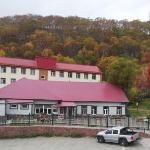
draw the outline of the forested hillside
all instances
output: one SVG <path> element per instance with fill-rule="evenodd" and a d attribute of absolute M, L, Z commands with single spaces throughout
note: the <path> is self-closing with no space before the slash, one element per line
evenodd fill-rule
<path fill-rule="evenodd" d="M 32 15 L 25 15 L 23 16 L 17 16 L 0 18 L 0 56 L 16 57 L 33 59 L 37 55 L 47 56 L 51 56 L 56 57 L 58 61 L 72 63 L 79 63 L 83 64 L 96 65 L 100 66 L 104 74 L 104 79 L 111 82 L 119 85 L 126 90 L 131 89 L 130 92 L 134 95 L 136 90 L 132 88 L 138 83 L 135 83 L 135 80 L 140 80 L 140 85 L 145 86 L 145 79 L 142 78 L 141 68 L 145 68 L 150 59 L 150 22 L 142 22 L 137 20 L 131 21 L 123 20 L 119 21 L 115 20 L 109 20 L 100 18 L 96 18 L 95 20 L 77 17 L 72 17 L 50 16 L 45 17 Z M 124 72 L 121 76 L 117 77 L 120 81 L 113 80 L 120 72 Z M 122 82 L 122 77 L 124 79 Z M 127 70 L 120 70 L 125 69 Z"/>

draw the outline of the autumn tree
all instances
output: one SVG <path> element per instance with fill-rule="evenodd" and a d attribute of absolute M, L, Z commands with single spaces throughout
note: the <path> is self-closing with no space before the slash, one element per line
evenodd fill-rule
<path fill-rule="evenodd" d="M 100 69 L 103 73 L 102 76 L 103 74 L 103 80 L 106 80 L 107 79 L 106 72 L 107 71 L 109 66 L 116 58 L 117 57 L 111 56 L 109 57 L 103 57 L 99 60 L 97 64 Z"/>
<path fill-rule="evenodd" d="M 26 42 L 22 47 L 23 50 L 26 51 L 32 51 L 34 48 L 34 46 L 32 42 L 30 41 L 31 42 Z"/>
<path fill-rule="evenodd" d="M 74 57 L 76 54 L 77 56 L 77 54 L 81 47 L 81 44 L 77 41 L 70 37 L 68 37 L 64 39 L 64 43 L 63 52 L 62 53 L 66 56 Z"/>
<path fill-rule="evenodd" d="M 53 34 L 49 32 L 42 30 L 36 30 L 32 35 L 31 33 L 30 39 L 33 43 L 35 47 L 35 49 L 37 49 L 41 50 L 48 47 L 52 47 L 52 43 L 54 42 L 55 38 Z"/>
<path fill-rule="evenodd" d="M 83 43 L 84 47 L 88 50 L 94 50 L 95 45 L 97 44 L 94 38 L 90 37 L 88 37 L 84 39 Z"/>
<path fill-rule="evenodd" d="M 53 56 L 53 52 L 52 49 L 48 48 L 45 48 L 41 53 L 42 56 L 51 57 Z"/>
<path fill-rule="evenodd" d="M 135 79 L 139 69 L 139 65 L 137 64 L 137 60 L 133 59 L 131 59 L 120 57 L 113 57 L 108 59 L 108 58 L 101 60 L 100 64 L 104 64 L 102 65 L 106 66 L 105 73 L 105 79 L 109 82 L 119 86 L 127 92 L 128 89 L 131 88 Z"/>
<path fill-rule="evenodd" d="M 0 57 L 2 57 L 6 56 L 6 54 L 4 50 L 2 49 L 0 49 Z"/>
<path fill-rule="evenodd" d="M 55 57 L 58 62 L 68 63 L 71 64 L 75 64 L 76 63 L 74 59 L 69 57 L 70 56 L 66 56 L 66 57 L 60 54 L 59 54 L 56 56 Z"/>
<path fill-rule="evenodd" d="M 130 57 L 135 58 L 139 58 L 140 56 L 140 50 L 139 43 L 135 40 L 128 36 L 123 36 L 119 38 L 119 41 L 114 41 L 117 42 L 113 44 L 111 48 L 112 50 L 112 54 L 120 56 Z"/>
<path fill-rule="evenodd" d="M 81 64 L 95 65 L 97 61 L 97 57 L 94 52 L 95 51 L 89 50 L 87 50 L 84 46 L 83 49 L 80 50 L 75 58 L 76 61 Z"/>
<path fill-rule="evenodd" d="M 147 85 L 149 89 L 150 87 L 150 64 L 148 64 L 147 71 Z"/>

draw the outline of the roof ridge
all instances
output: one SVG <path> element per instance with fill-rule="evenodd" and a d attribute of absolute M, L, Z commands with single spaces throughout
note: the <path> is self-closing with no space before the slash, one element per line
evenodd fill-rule
<path fill-rule="evenodd" d="M 58 62 L 55 64 L 61 64 L 74 65 L 78 65 L 85 66 L 98 67 L 97 65 L 91 65 L 83 64 L 71 63 L 66 63 Z"/>
<path fill-rule="evenodd" d="M 30 59 L 16 58 L 4 57 L 0 57 L 0 63 L 1 65 L 20 66 L 34 68 L 32 67 L 37 68 L 50 69 L 71 71 L 86 72 L 100 74 L 102 73 L 100 68 L 98 66 L 94 65 L 79 64 L 75 63 L 77 64 L 71 63 L 72 64 L 68 63 L 62 63 L 51 61 L 46 62 L 41 59 L 40 62 L 35 61 L 37 60 Z M 49 60 L 51 60 L 50 57 Z"/>
<path fill-rule="evenodd" d="M 36 61 L 34 59 L 30 59 L 22 58 L 14 57 L 16 58 L 12 57 L 3 57 L 1 56 L 0 58 L 4 58 L 8 59 L 6 58 L 11 59 L 17 59 L 30 61 Z"/>

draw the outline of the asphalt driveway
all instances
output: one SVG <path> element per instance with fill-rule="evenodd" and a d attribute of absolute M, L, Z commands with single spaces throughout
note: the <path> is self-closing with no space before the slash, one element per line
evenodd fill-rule
<path fill-rule="evenodd" d="M 97 143 L 95 139 L 86 137 L 87 138 L 76 138 L 54 137 L 48 138 L 42 137 L 38 137 L 36 138 L 18 139 L 12 139 L 4 140 L 0 140 L 0 150 L 41 150 L 131 150 L 150 150 L 150 139 L 142 139 L 136 143 L 130 146 L 126 147 L 122 147 L 116 144 L 108 144 L 104 143 L 104 144 Z"/>

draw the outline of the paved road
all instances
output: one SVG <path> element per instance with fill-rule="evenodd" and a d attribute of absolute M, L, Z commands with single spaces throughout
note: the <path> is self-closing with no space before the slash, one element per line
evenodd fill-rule
<path fill-rule="evenodd" d="M 16 139 L 0 140 L 0 150 L 150 150 L 150 139 L 143 139 L 137 143 L 134 144 L 134 145 L 126 147 L 122 147 L 118 145 L 114 144 L 103 144 L 97 143 L 95 139 L 93 138 L 71 138 L 57 137 L 47 138 L 41 137 L 37 137 L 39 138 L 23 139 Z"/>

